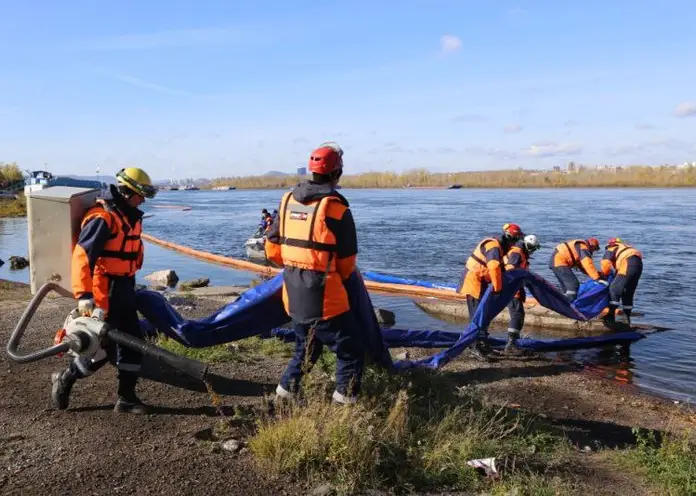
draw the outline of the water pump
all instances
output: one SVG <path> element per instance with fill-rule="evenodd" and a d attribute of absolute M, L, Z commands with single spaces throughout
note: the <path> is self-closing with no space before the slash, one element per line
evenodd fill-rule
<path fill-rule="evenodd" d="M 109 340 L 135 350 L 142 354 L 166 363 L 170 366 L 202 381 L 207 377 L 208 366 L 201 362 L 177 355 L 116 329 L 110 328 L 108 324 L 92 317 L 80 316 L 76 309 L 71 311 L 52 346 L 44 349 L 24 354 L 18 351 L 19 344 L 28 326 L 40 303 L 52 290 L 64 296 L 72 298 L 72 294 L 57 284 L 50 282 L 43 285 L 37 292 L 22 315 L 7 344 L 7 352 L 11 360 L 20 363 L 29 363 L 53 356 L 59 356 L 67 352 L 75 356 L 89 358 L 94 357 Z"/>

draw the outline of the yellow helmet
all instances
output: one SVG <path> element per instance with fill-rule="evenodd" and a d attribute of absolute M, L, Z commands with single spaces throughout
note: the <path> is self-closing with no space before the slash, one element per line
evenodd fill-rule
<path fill-rule="evenodd" d="M 141 169 L 132 167 L 122 169 L 115 175 L 118 182 L 135 193 L 146 198 L 154 198 L 157 189 L 152 185 L 152 181 L 147 173 Z"/>

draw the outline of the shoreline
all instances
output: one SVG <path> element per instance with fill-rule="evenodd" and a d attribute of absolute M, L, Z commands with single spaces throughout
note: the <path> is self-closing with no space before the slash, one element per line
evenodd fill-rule
<path fill-rule="evenodd" d="M 83 492 L 100 492 L 107 473 L 114 477 L 113 466 L 120 467 L 115 476 L 124 491 L 168 492 L 185 487 L 188 494 L 220 494 L 228 492 L 230 476 L 243 494 L 308 494 L 325 480 L 292 476 L 283 472 L 271 476 L 259 466 L 258 450 L 243 450 L 235 454 L 227 452 L 209 438 L 218 424 L 227 418 L 232 435 L 245 445 L 258 439 L 259 422 L 281 427 L 291 418 L 268 419 L 264 413 L 264 395 L 271 394 L 288 359 L 291 346 L 276 341 L 250 338 L 208 349 L 172 348 L 170 340 L 158 343 L 171 351 L 191 355 L 210 364 L 215 376 L 217 399 L 214 407 L 203 385 L 146 361 L 139 392 L 144 401 L 157 406 L 155 414 L 141 417 L 111 413 L 115 391 L 115 370 L 110 366 L 75 386 L 68 411 L 57 411 L 49 404 L 50 372 L 65 364 L 65 359 L 46 359 L 32 364 L 16 364 L 2 354 L 0 372 L 5 399 L 0 400 L 0 429 L 7 433 L 15 468 L 0 480 L 0 490 L 41 493 L 58 486 Z M 563 494 L 644 494 L 659 481 L 647 478 L 639 469 L 628 474 L 619 460 L 634 456 L 640 448 L 635 428 L 654 430 L 661 436 L 696 436 L 696 418 L 688 407 L 628 385 L 604 379 L 577 364 L 543 358 L 510 358 L 484 365 L 464 354 L 440 370 L 383 379 L 399 389 L 423 376 L 440 391 L 451 391 L 457 397 L 476 397 L 486 408 L 503 409 L 511 415 L 530 415 L 546 427 L 542 434 L 560 448 L 549 455 L 554 460 L 533 481 L 543 487 L 554 487 Z M 40 306 L 22 345 L 27 350 L 46 346 L 74 302 L 67 298 L 49 298 Z M 27 284 L 0 282 L 0 341 L 5 341 L 31 297 Z M 186 318 L 202 318 L 219 308 L 223 297 L 190 296 L 176 308 Z M 366 374 L 364 400 L 357 404 L 357 415 L 374 402 L 392 401 L 372 385 L 374 373 Z M 475 484 L 526 488 L 529 481 L 504 471 L 502 482 L 475 478 Z M 486 450 L 477 456 L 504 457 L 504 452 Z M 413 359 L 432 350 L 407 349 Z M 548 441 L 531 441 L 540 451 Z M 66 466 L 80 477 L 65 477 Z M 320 366 L 312 377 L 325 377 Z M 405 350 L 391 349 L 393 356 Z M 432 488 L 448 492 L 448 486 Z M 364 428 L 354 433 L 361 437 Z M 192 477 L 198 482 L 189 486 Z"/>

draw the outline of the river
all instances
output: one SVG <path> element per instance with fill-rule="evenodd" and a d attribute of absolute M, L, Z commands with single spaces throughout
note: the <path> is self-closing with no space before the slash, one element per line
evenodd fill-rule
<path fill-rule="evenodd" d="M 600 374 L 610 376 L 618 374 L 644 389 L 680 401 L 696 402 L 696 343 L 694 339 L 696 324 L 693 283 L 696 279 L 696 265 L 691 262 L 696 252 L 696 195 L 692 189 L 540 189 L 438 190 L 399 189 L 395 190 L 341 190 L 350 201 L 358 231 L 360 268 L 433 281 L 457 282 L 464 261 L 477 242 L 484 236 L 496 233 L 505 222 L 519 223 L 524 231 L 538 235 L 543 246 L 532 261 L 532 269 L 553 282 L 557 282 L 548 268 L 549 257 L 556 244 L 567 239 L 594 236 L 604 244 L 609 237 L 620 236 L 643 252 L 645 268 L 636 296 L 636 310 L 646 315 L 635 319 L 674 328 L 669 331 L 651 335 L 631 346 L 629 359 L 603 349 L 565 354 L 569 358 L 594 365 Z M 277 208 L 282 191 L 183 191 L 161 192 L 143 207 L 146 213 L 154 215 L 144 220 L 145 231 L 159 238 L 207 251 L 235 257 L 244 257 L 243 243 L 256 228 L 262 208 Z M 191 259 L 147 243 L 143 275 L 155 270 L 173 268 L 182 280 L 205 276 L 215 285 L 247 283 L 256 276 Z M 374 304 L 396 311 L 398 327 L 457 330 L 461 328 L 427 316 L 408 299 L 374 295 Z M 6 261 L 10 255 L 27 255 L 27 228 L 25 219 L 0 219 L 0 258 Z M 29 270 L 11 271 L 7 263 L 0 270 L 0 278 L 28 282 Z M 189 211 L 154 208 L 165 204 L 191 206 Z M 598 267 L 601 254 L 595 254 L 595 262 Z"/>

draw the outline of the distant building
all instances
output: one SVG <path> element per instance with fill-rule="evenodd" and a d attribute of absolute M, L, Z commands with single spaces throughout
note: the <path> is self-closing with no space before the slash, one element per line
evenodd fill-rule
<path fill-rule="evenodd" d="M 300 176 L 305 176 L 307 172 L 306 169 L 306 167 L 298 167 L 297 170 L 297 175 Z"/>

